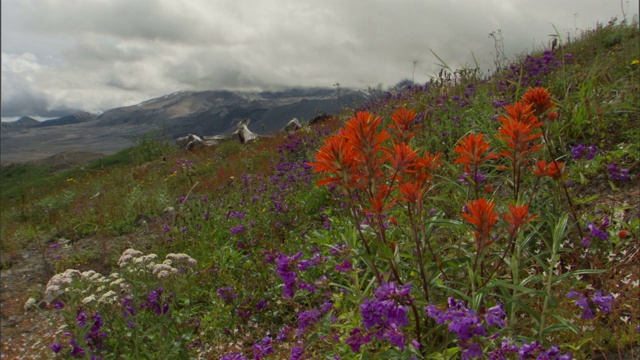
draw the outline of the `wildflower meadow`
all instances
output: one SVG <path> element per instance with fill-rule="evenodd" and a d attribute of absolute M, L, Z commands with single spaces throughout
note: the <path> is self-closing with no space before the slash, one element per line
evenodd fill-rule
<path fill-rule="evenodd" d="M 135 148 L 116 155 L 98 171 L 75 169 L 52 181 L 55 191 L 21 185 L 25 201 L 2 212 L 3 222 L 3 251 L 19 251 L 26 237 L 37 238 L 56 231 L 73 241 L 41 243 L 43 257 L 53 268 L 44 294 L 35 293 L 29 311 L 46 312 L 55 335 L 47 339 L 48 357 L 90 359 L 542 359 L 640 358 L 640 221 L 638 209 L 640 174 L 640 79 L 638 26 L 613 21 L 559 46 L 514 58 L 511 63 L 483 76 L 479 70 L 443 68 L 430 82 L 399 88 L 287 134 L 262 139 L 245 146 L 228 141 L 208 150 L 180 151 L 166 144 L 161 155 L 140 160 Z M 101 248 L 68 255 L 87 237 L 101 238 Z M 112 244 L 108 239 L 128 233 L 140 234 L 127 244 Z M 131 225 L 140 213 L 150 217 L 142 230 Z"/>

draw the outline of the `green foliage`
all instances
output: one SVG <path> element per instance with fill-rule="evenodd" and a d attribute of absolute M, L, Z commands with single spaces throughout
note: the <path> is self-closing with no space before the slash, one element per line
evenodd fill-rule
<path fill-rule="evenodd" d="M 177 145 L 169 138 L 165 132 L 161 131 L 152 131 L 134 139 L 134 146 L 131 152 L 132 157 L 136 163 L 142 163 L 162 159 L 171 154 L 177 152 Z"/>

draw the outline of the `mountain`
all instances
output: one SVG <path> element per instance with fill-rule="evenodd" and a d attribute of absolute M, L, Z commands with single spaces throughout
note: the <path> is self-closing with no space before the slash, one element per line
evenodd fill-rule
<path fill-rule="evenodd" d="M 31 128 L 36 127 L 41 123 L 33 118 L 26 116 L 24 116 L 15 121 L 9 122 L 0 122 L 0 129 L 2 132 L 16 130 L 22 130 Z"/>
<path fill-rule="evenodd" d="M 39 121 L 27 116 L 24 116 L 17 120 L 12 122 L 1 122 L 0 127 L 3 132 L 24 130 L 41 127 L 57 126 L 73 124 L 85 122 L 95 119 L 97 115 L 87 112 L 76 112 L 78 113 L 44 121 Z"/>
<path fill-rule="evenodd" d="M 42 122 L 38 125 L 39 127 L 56 126 L 66 125 L 80 123 L 90 121 L 96 118 L 96 115 L 88 112 L 79 112 L 74 114 L 54 119 L 47 120 Z"/>
<path fill-rule="evenodd" d="M 204 91 L 200 92 L 182 91 L 146 101 L 136 105 L 118 108 L 107 111 L 97 118 L 96 126 L 104 126 L 152 124 L 165 129 L 173 138 L 192 133 L 199 135 L 217 135 L 233 131 L 237 123 L 248 117 L 251 121 L 249 128 L 255 132 L 264 134 L 273 132 L 278 130 L 294 117 L 300 120 L 310 119 L 321 113 L 334 113 L 344 107 L 364 100 L 365 95 L 357 91 L 342 91 L 340 98 L 336 98 L 335 89 L 293 89 L 279 92 L 248 93 L 224 91 Z"/>
<path fill-rule="evenodd" d="M 335 89 L 317 88 L 299 88 L 275 92 L 181 91 L 145 101 L 139 104 L 111 109 L 97 116 L 86 112 L 77 113 L 59 118 L 42 122 L 26 117 L 14 122 L 1 122 L 0 159 L 2 163 L 34 161 L 64 152 L 85 152 L 110 154 L 132 145 L 135 138 L 154 130 L 165 131 L 172 139 L 192 133 L 201 136 L 228 134 L 234 131 L 237 123 L 246 118 L 251 120 L 249 127 L 251 131 L 260 134 L 272 133 L 280 130 L 294 117 L 303 123 L 319 115 L 336 113 L 346 106 L 353 107 L 367 98 L 364 92 L 346 89 L 341 89 L 339 98 Z"/>

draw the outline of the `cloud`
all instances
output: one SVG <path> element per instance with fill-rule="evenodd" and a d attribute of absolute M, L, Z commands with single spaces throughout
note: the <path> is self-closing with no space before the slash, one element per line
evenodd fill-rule
<path fill-rule="evenodd" d="M 433 51 L 453 68 L 472 64 L 474 54 L 484 72 L 493 68 L 494 42 L 487 35 L 501 28 L 505 52 L 510 55 L 542 47 L 549 39 L 548 35 L 555 32 L 553 24 L 563 36 L 577 34 L 576 28 L 594 27 L 597 20 L 602 22 L 620 13 L 620 5 L 598 0 L 524 0 L 515 2 L 462 0 L 443 1 L 435 0 L 328 0 L 320 2 L 316 0 L 195 0 L 185 1 L 163 0 L 91 0 L 70 2 L 66 0 L 14 0 L 2 3 L 2 51 L 3 55 L 2 116 L 19 111 L 39 111 L 38 115 L 58 109 L 75 108 L 96 111 L 127 105 L 179 90 L 273 90 L 297 86 L 331 86 L 338 81 L 344 87 L 390 86 L 401 80 L 414 77 L 417 82 L 423 82 L 439 70 Z"/>

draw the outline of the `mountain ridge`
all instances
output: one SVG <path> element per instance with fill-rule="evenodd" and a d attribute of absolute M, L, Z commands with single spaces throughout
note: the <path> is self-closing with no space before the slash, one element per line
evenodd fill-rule
<path fill-rule="evenodd" d="M 137 104 L 110 109 L 98 115 L 87 112 L 81 112 L 41 122 L 26 116 L 15 122 L 2 122 L 1 127 L 1 159 L 2 163 L 34 161 L 64 152 L 75 151 L 110 154 L 132 145 L 135 138 L 151 131 L 162 131 L 172 138 L 193 134 L 203 136 L 224 135 L 233 132 L 237 124 L 244 119 L 250 119 L 250 130 L 259 134 L 267 134 L 279 131 L 294 117 L 303 122 L 319 115 L 335 113 L 348 106 L 354 106 L 368 98 L 364 91 L 341 89 L 339 93 L 334 89 L 322 88 L 293 88 L 281 91 L 247 92 L 220 90 L 194 91 L 179 91 L 143 101 Z"/>

